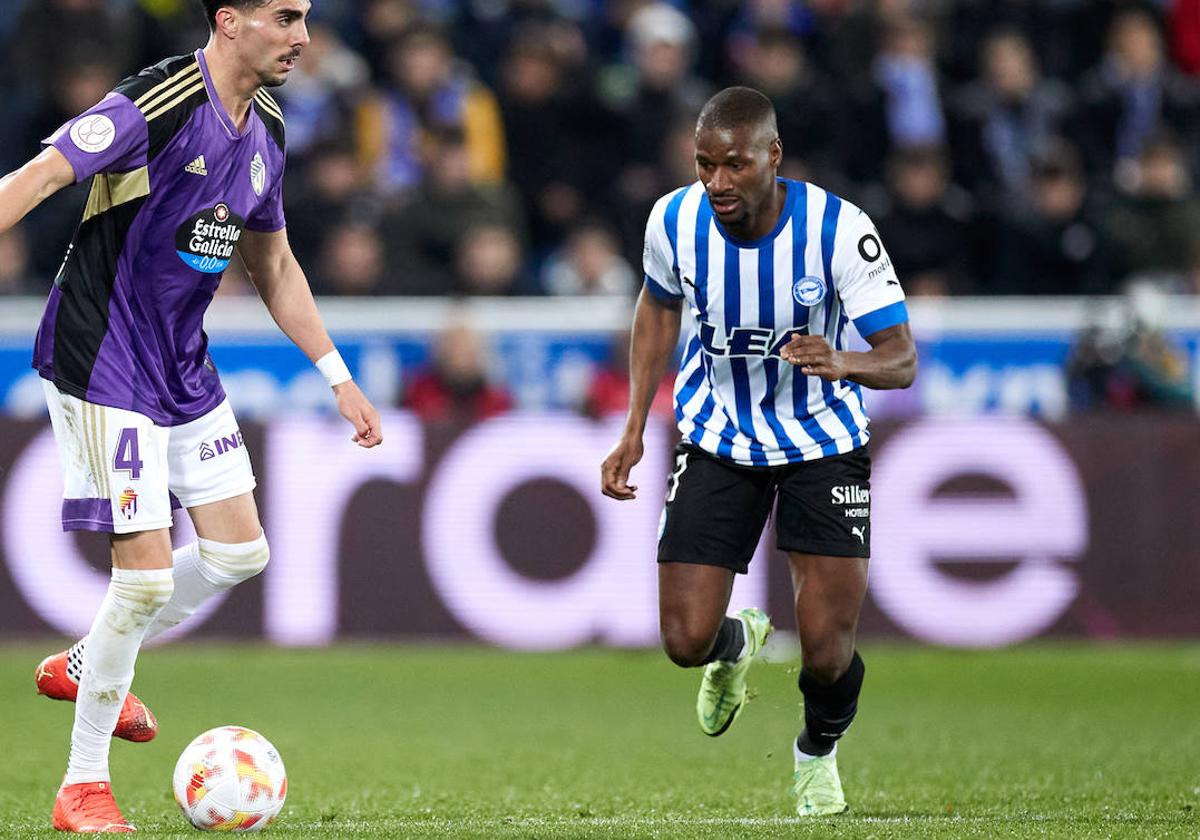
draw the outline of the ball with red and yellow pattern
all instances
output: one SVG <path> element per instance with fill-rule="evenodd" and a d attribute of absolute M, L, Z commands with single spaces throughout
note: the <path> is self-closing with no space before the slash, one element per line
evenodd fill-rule
<path fill-rule="evenodd" d="M 260 734 L 245 727 L 230 725 L 209 730 L 196 738 L 183 751 L 174 770 L 173 785 L 175 799 L 191 824 L 201 830 L 248 832 L 261 830 L 273 821 L 282 809 L 287 793 L 286 771 L 277 750 Z"/>

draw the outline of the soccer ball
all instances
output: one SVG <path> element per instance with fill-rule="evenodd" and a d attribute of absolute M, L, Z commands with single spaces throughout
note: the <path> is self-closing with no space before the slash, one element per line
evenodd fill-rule
<path fill-rule="evenodd" d="M 276 749 L 260 734 L 247 728 L 231 725 L 212 729 L 199 735 L 183 751 L 175 767 L 173 785 L 175 799 L 191 824 L 200 830 L 239 831 L 259 831 L 274 820 L 283 807 L 287 791 L 287 778 L 283 763 Z"/>

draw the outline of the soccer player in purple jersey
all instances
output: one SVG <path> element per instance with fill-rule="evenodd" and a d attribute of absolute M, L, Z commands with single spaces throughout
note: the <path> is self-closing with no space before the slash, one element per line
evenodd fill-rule
<path fill-rule="evenodd" d="M 164 61 L 126 80 L 96 105 L 58 129 L 38 156 L 0 181 L 0 232 L 12 227 L 40 202 L 67 185 L 90 179 L 91 189 L 83 217 L 54 283 L 37 336 L 33 363 L 43 380 L 65 476 L 63 528 L 110 533 L 112 580 L 88 636 L 69 650 L 46 659 L 37 670 L 38 690 L 54 698 L 77 701 L 68 768 L 53 809 L 54 828 L 80 832 L 131 832 L 110 790 L 108 759 L 111 735 L 148 741 L 156 732 L 154 717 L 128 692 L 141 643 L 182 621 L 207 599 L 264 570 L 269 552 L 252 493 L 255 481 L 240 432 L 208 353 L 202 319 L 227 265 L 238 253 L 275 322 L 329 380 L 339 412 L 353 427 L 352 441 L 367 449 L 383 442 L 379 415 L 356 385 L 326 331 L 305 278 L 287 243 L 281 191 L 285 155 L 283 114 L 266 89 L 283 84 L 309 40 L 305 23 L 310 0 L 203 0 L 212 35 L 203 50 Z M 173 498 L 189 511 L 199 540 L 172 552 L 169 534 Z"/>

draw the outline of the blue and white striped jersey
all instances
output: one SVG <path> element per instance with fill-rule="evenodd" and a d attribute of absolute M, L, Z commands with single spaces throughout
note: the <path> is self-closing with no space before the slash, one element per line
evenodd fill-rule
<path fill-rule="evenodd" d="M 781 179 L 787 188 L 786 202 L 775 230 L 755 242 L 740 242 L 730 237 L 716 219 L 702 184 L 697 182 L 660 198 L 647 223 L 644 256 L 645 285 L 659 299 L 685 302 L 692 317 L 693 334 L 687 344 L 675 385 L 675 414 L 682 437 L 717 457 L 748 466 L 780 465 L 848 452 L 868 442 L 868 420 L 859 384 L 848 381 L 829 382 L 802 373 L 779 356 L 783 347 L 796 332 L 822 335 L 837 349 L 847 349 L 846 325 L 850 319 L 863 337 L 908 320 L 904 295 L 891 262 L 869 217 L 859 208 L 812 184 Z"/>

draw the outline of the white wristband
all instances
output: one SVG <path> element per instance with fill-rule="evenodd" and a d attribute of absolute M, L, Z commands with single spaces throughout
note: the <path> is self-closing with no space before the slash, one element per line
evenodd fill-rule
<path fill-rule="evenodd" d="M 331 387 L 339 385 L 351 380 L 352 378 L 348 368 L 337 349 L 335 348 L 316 361 L 315 365 Z"/>

